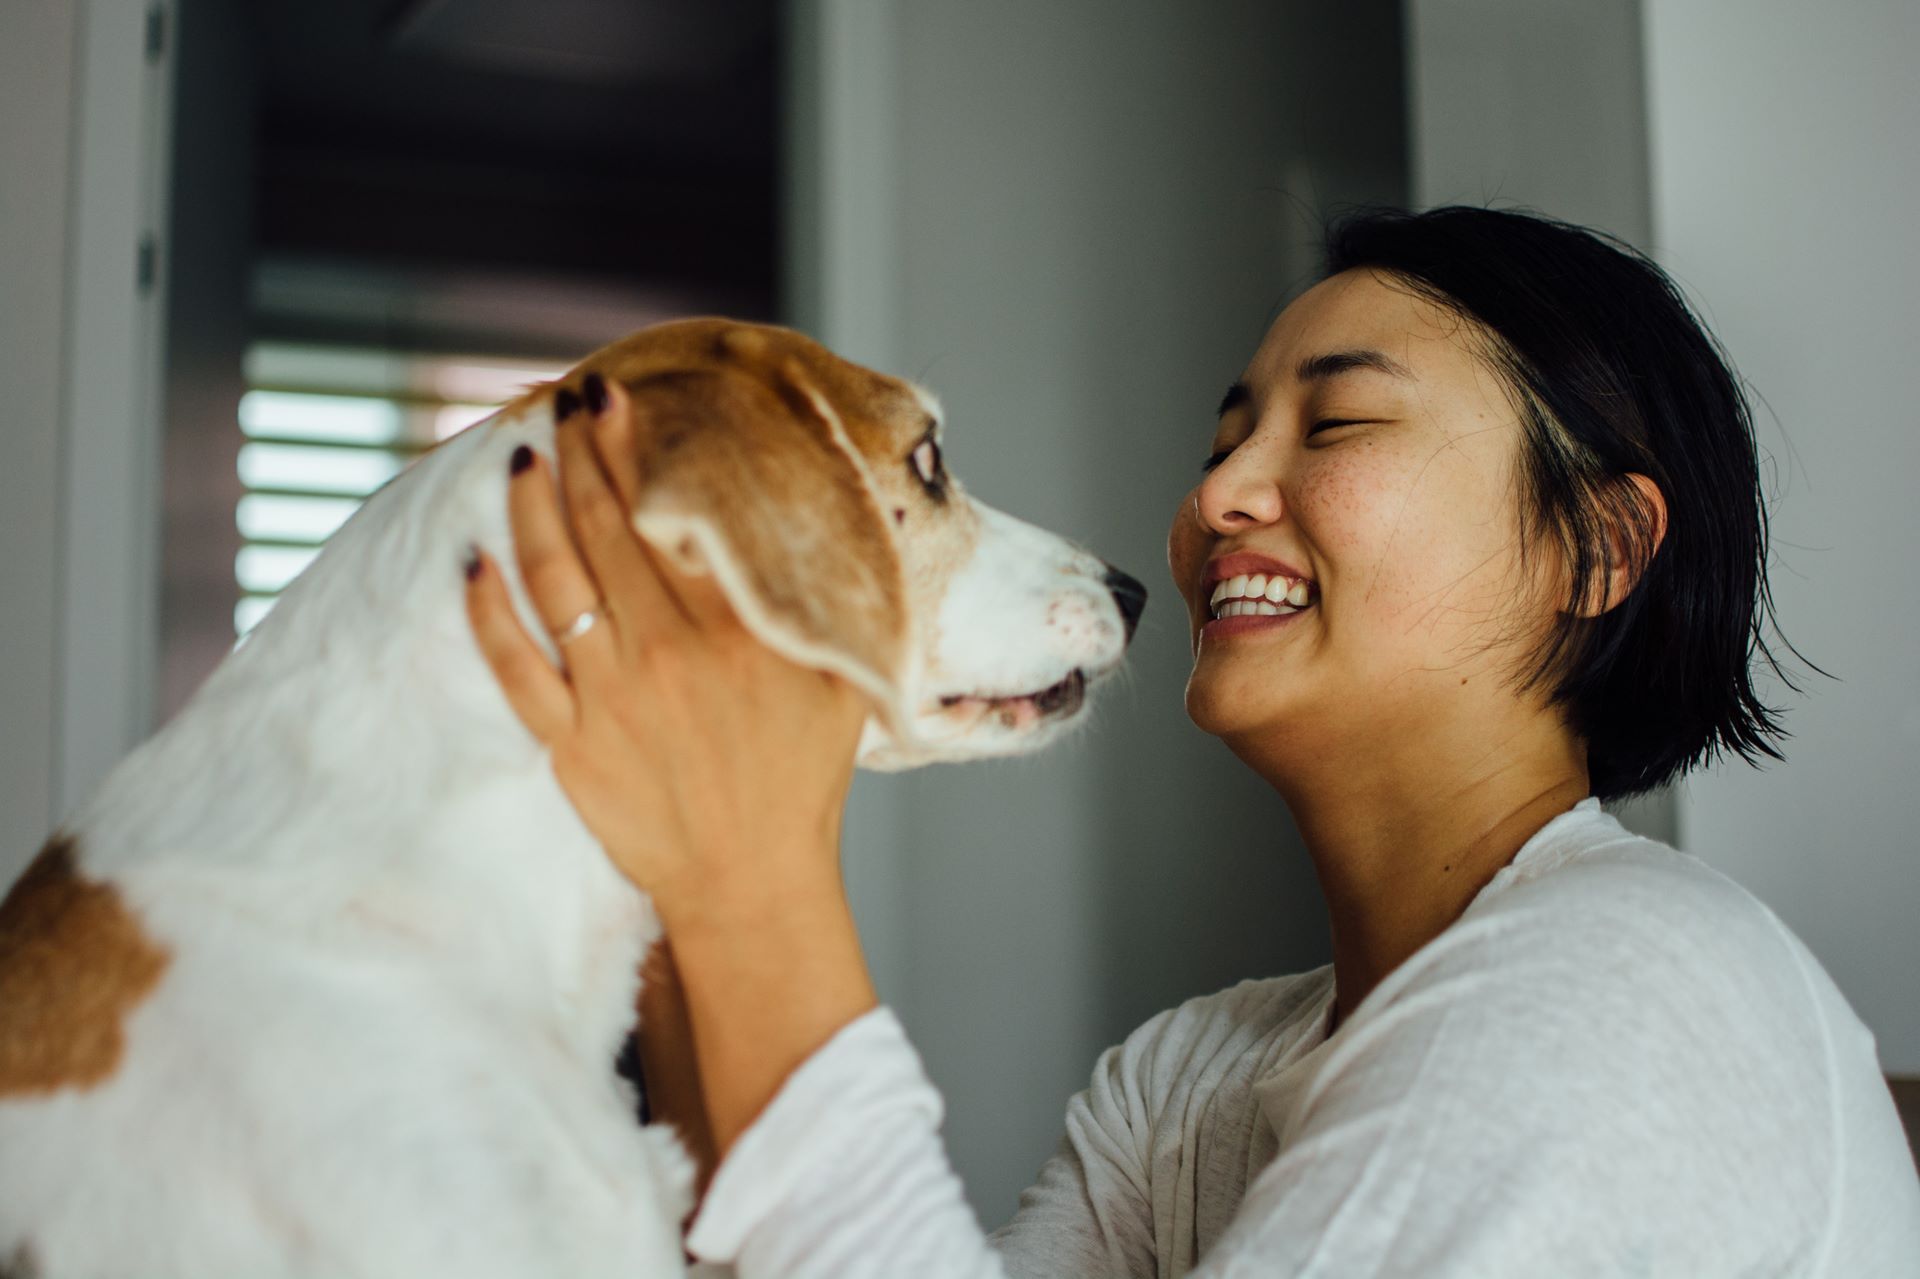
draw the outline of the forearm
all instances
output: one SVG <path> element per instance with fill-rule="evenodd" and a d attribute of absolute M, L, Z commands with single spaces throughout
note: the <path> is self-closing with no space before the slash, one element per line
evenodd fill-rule
<path fill-rule="evenodd" d="M 939 1137 L 941 1102 L 891 1012 L 878 1006 L 837 869 L 837 837 L 791 848 L 759 850 L 751 881 L 656 897 L 679 973 L 679 993 L 692 1033 L 709 1121 L 721 1162 L 687 1241 L 702 1259 L 731 1263 L 743 1279 L 895 1279 L 1006 1279 L 1006 1268 L 971 1211 Z M 1053 1274 L 1136 1273 L 1101 1269 L 1112 1250 L 1086 1237 L 1087 1186 L 1077 1166 L 1064 1170 L 1029 1204 L 1030 1272 Z M 714 865 L 747 865 L 738 857 Z"/>
<path fill-rule="evenodd" d="M 687 1237 L 688 1249 L 700 1259 L 732 1265 L 742 1279 L 1006 1279 L 1006 1270 L 978 1226 L 938 1137 L 941 1104 L 891 1011 L 879 1006 L 846 1025 L 797 1067 L 722 1163 Z M 1047 1265 L 1038 1272 L 1058 1276 L 1062 1271 Z"/>
<path fill-rule="evenodd" d="M 878 1004 L 837 868 L 837 830 L 785 849 L 730 863 L 754 867 L 750 878 L 688 886 L 655 899 L 676 958 L 699 1065 L 699 1076 L 717 1155 L 723 1157 L 796 1067 L 840 1029 Z"/>

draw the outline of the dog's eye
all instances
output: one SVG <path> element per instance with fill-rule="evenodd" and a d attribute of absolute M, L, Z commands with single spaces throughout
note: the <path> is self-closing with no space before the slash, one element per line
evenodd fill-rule
<path fill-rule="evenodd" d="M 917 445 L 910 456 L 910 462 L 918 478 L 931 494 L 937 495 L 944 486 L 944 476 L 942 458 L 938 443 L 929 435 Z"/>

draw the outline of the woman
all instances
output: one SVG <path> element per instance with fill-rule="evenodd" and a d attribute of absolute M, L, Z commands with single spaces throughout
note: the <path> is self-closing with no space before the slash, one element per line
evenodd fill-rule
<path fill-rule="evenodd" d="M 604 676 L 566 681 L 518 629 L 497 572 L 478 571 L 469 596 L 477 634 L 516 709 L 551 748 L 558 777 L 617 865 L 654 899 L 672 946 L 647 994 L 645 1060 L 657 1112 L 689 1131 L 713 1174 L 688 1247 L 747 1276 L 1710 1275 L 1920 1275 L 1920 1188 L 1867 1032 L 1813 958 L 1762 905 L 1700 862 L 1624 831 L 1598 804 L 1666 783 L 1721 752 L 1775 756 L 1779 728 L 1748 675 L 1766 613 L 1764 516 L 1746 407 L 1728 366 L 1656 267 L 1579 229 L 1516 213 L 1461 209 L 1360 215 L 1329 234 L 1327 275 L 1284 310 L 1225 399 L 1203 479 L 1174 514 L 1169 559 L 1195 635 L 1188 713 L 1276 789 L 1302 833 L 1330 910 L 1334 962 L 1312 973 L 1244 982 L 1156 1016 L 1105 1055 L 1067 1110 L 1065 1138 L 1011 1223 L 989 1240 L 972 1219 L 936 1136 L 941 1103 L 864 967 L 838 872 L 836 838 L 864 705 L 845 685 L 779 661 L 746 638 L 714 591 L 657 565 L 619 524 L 579 514 L 612 498 L 628 406 L 620 393 L 561 433 L 576 522 L 570 531 L 539 465 L 512 481 L 519 555 L 545 563 L 542 614 L 556 626 L 602 597 L 627 626 L 602 632 Z M 1252 572 L 1310 578 L 1315 602 L 1297 613 L 1214 607 Z"/>

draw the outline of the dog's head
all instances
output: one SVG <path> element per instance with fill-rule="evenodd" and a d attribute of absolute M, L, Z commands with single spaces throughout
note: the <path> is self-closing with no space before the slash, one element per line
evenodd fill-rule
<path fill-rule="evenodd" d="M 1139 584 L 1067 541 L 972 501 L 941 459 L 939 405 L 913 385 L 848 363 L 795 331 L 719 320 L 690 320 L 652 327 L 594 354 L 556 384 L 577 391 L 589 371 L 623 384 L 635 403 L 642 483 L 634 527 L 682 570 L 714 575 L 743 622 L 764 643 L 799 663 L 840 674 L 874 698 L 878 711 L 861 743 L 860 764 L 885 769 L 1027 751 L 1049 741 L 1084 710 L 1089 683 L 1119 664 L 1146 596 Z"/>

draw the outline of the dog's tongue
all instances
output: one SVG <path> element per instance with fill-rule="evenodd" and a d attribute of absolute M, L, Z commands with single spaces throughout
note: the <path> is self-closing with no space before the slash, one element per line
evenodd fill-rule
<path fill-rule="evenodd" d="M 949 709 L 961 709 L 978 713 L 983 717 L 990 715 L 997 716 L 1006 727 L 1014 729 L 1025 728 L 1038 720 L 1042 713 L 1033 694 L 1024 696 L 1000 698 L 956 697 L 943 699 L 943 705 Z"/>
<path fill-rule="evenodd" d="M 1036 699 L 1030 696 L 1023 696 L 1004 703 L 1002 713 L 1009 726 L 1016 729 L 1025 728 L 1039 719 L 1041 714 Z"/>

